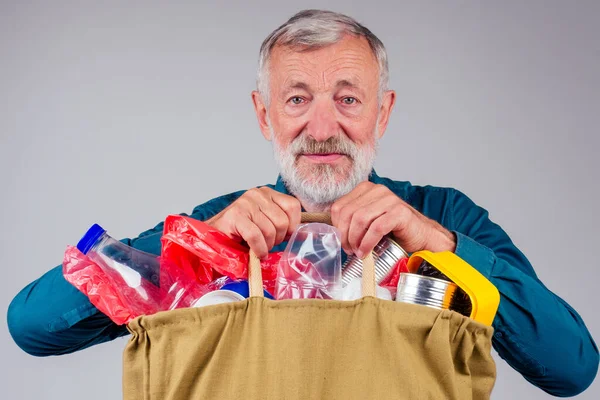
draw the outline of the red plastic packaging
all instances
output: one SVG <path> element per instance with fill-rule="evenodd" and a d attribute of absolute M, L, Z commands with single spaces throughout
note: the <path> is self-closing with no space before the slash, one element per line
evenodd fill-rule
<path fill-rule="evenodd" d="M 380 284 L 380 286 L 385 287 L 391 287 L 396 288 L 399 280 L 400 273 L 409 272 L 407 266 L 408 258 L 401 258 L 398 262 L 394 267 L 390 273 Z"/>
<path fill-rule="evenodd" d="M 189 217 L 178 215 L 170 215 L 165 220 L 162 239 L 162 256 L 178 265 L 184 269 L 192 271 L 199 283 L 204 284 L 211 282 L 223 276 L 233 279 L 248 279 L 249 249 L 206 223 Z M 261 261 L 264 288 L 270 293 L 274 293 L 275 282 L 277 275 L 277 266 L 281 257 L 281 252 L 271 253 Z"/>
<path fill-rule="evenodd" d="M 161 311 L 190 307 L 198 298 L 212 290 L 217 290 L 226 276 L 232 279 L 247 279 L 248 248 L 234 241 L 219 231 L 200 221 L 187 217 L 173 215 L 166 218 L 162 243 L 162 255 L 158 257 L 146 254 L 160 271 L 159 280 L 155 285 L 141 278 L 141 284 L 133 286 L 120 271 L 98 264 L 75 247 L 69 246 L 65 252 L 63 263 L 63 274 L 67 280 L 87 296 L 92 304 L 118 324 L 124 324 L 141 315 L 150 315 Z M 261 262 L 263 269 L 263 283 L 266 290 L 273 294 L 277 271 L 276 268 L 282 253 L 273 253 Z"/>
<path fill-rule="evenodd" d="M 73 246 L 68 246 L 65 252 L 63 262 L 63 274 L 65 279 L 73 285 L 88 297 L 91 303 L 103 313 L 111 318 L 112 321 L 120 325 L 127 323 L 136 316 L 123 302 L 117 286 L 113 284 L 112 279 L 95 263 Z"/>
<path fill-rule="evenodd" d="M 197 300 L 205 294 L 214 289 L 209 285 L 200 285 L 195 279 L 194 275 L 188 273 L 166 259 L 147 254 L 145 255 L 155 261 L 159 275 L 157 285 L 141 277 L 136 285 L 132 285 L 128 276 L 123 274 L 126 269 L 135 274 L 133 270 L 124 265 L 120 266 L 119 270 L 113 269 L 99 260 L 95 261 L 82 253 L 75 247 L 69 246 L 65 252 L 63 263 L 63 274 L 66 279 L 88 297 L 92 304 L 118 324 L 124 324 L 141 315 L 150 315 L 162 311 L 189 307 Z"/>

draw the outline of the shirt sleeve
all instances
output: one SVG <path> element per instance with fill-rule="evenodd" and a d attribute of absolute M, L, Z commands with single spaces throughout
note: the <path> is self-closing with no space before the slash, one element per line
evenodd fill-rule
<path fill-rule="evenodd" d="M 591 384 L 597 372 L 599 363 L 598 348 L 580 316 L 569 304 L 546 288 L 536 275 L 533 268 L 525 256 L 512 242 L 504 230 L 488 218 L 488 212 L 477 205 L 461 192 L 454 191 L 453 201 L 452 224 L 457 241 L 455 253 L 483 274 L 498 288 L 501 298 L 498 312 L 493 324 L 494 328 L 493 345 L 499 355 L 530 382 L 552 395 L 564 397 L 579 394 Z"/>

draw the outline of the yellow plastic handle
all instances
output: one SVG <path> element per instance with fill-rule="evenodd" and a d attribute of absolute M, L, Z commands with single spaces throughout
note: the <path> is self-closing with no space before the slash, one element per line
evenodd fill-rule
<path fill-rule="evenodd" d="M 440 252 L 434 253 L 430 251 L 424 250 L 412 254 L 408 261 L 407 266 L 409 272 L 416 273 L 423 260 L 428 262 L 449 278 L 461 288 L 469 296 L 472 306 L 471 318 L 486 325 L 491 326 L 498 309 L 500 298 L 499 292 L 495 286 L 478 271 L 457 255 L 449 251 Z"/>

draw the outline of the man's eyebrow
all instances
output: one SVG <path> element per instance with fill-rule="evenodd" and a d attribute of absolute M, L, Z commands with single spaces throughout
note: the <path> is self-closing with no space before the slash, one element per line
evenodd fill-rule
<path fill-rule="evenodd" d="M 294 89 L 299 89 L 307 91 L 310 91 L 310 87 L 307 83 L 300 81 L 291 81 L 290 84 L 285 86 L 285 91 L 286 93 Z"/>
<path fill-rule="evenodd" d="M 336 86 L 337 88 L 344 87 L 348 87 L 358 89 L 358 86 L 354 83 L 351 81 L 344 79 L 337 81 Z"/>
<path fill-rule="evenodd" d="M 352 81 L 344 79 L 337 81 L 336 86 L 337 89 L 343 88 L 347 88 L 354 89 L 359 95 L 364 96 L 365 93 L 364 90 L 355 83 Z"/>

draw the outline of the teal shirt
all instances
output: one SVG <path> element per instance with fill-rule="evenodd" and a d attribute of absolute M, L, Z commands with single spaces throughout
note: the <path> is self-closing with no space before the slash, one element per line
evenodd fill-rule
<path fill-rule="evenodd" d="M 493 326 L 495 330 L 492 343 L 498 354 L 531 383 L 556 396 L 573 396 L 585 390 L 595 378 L 599 362 L 598 349 L 580 316 L 566 302 L 546 288 L 536 275 L 530 263 L 502 229 L 488 218 L 488 212 L 475 204 L 465 195 L 456 189 L 427 186 L 414 186 L 409 183 L 380 177 L 373 172 L 369 181 L 385 186 L 424 215 L 438 222 L 456 235 L 457 243 L 455 252 L 490 280 L 498 289 L 501 295 L 500 305 Z M 65 280 L 60 264 L 23 289 L 14 299 L 8 308 L 8 326 L 14 341 L 27 353 L 37 356 L 59 355 L 74 352 L 127 334 L 126 328 L 115 324 L 93 306 L 85 296 Z M 132 239 L 122 241 L 133 247 L 156 255 L 160 254 L 163 223 L 159 224 Z M 242 195 L 243 190 L 210 200 L 194 208 L 191 217 L 200 220 L 205 220 L 215 215 Z M 276 184 L 268 186 L 280 192 L 289 194 L 280 177 Z M 282 249 L 285 243 L 276 248 Z"/>

